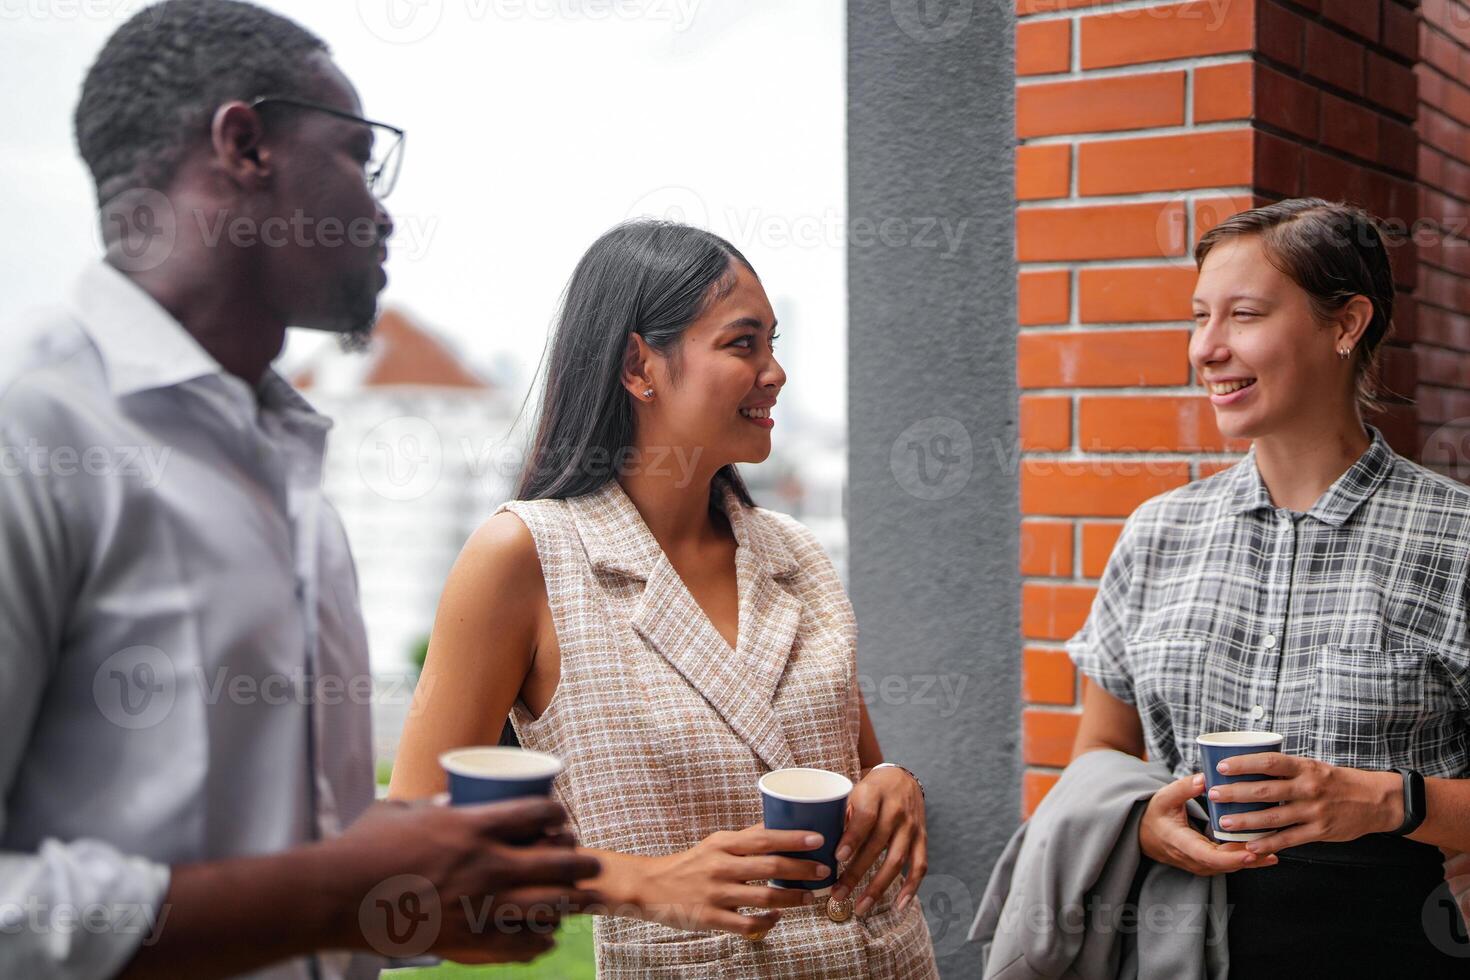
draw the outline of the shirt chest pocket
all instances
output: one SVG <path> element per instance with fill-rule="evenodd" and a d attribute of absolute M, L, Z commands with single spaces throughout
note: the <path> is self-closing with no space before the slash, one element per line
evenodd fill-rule
<path fill-rule="evenodd" d="M 1316 668 L 1315 757 L 1335 765 L 1374 770 L 1411 765 L 1421 769 L 1429 756 L 1439 755 L 1432 743 L 1444 719 L 1452 715 L 1452 691 L 1434 669 L 1436 662 L 1429 648 L 1413 639 L 1389 633 L 1375 636 L 1353 637 L 1319 648 Z"/>
<path fill-rule="evenodd" d="M 1128 643 L 1129 661 L 1133 673 L 1134 693 L 1150 758 L 1159 759 L 1177 771 L 1192 760 L 1191 743 L 1200 730 L 1202 706 L 1205 696 L 1204 676 L 1208 659 L 1206 637 L 1190 634 L 1171 634 L 1132 640 Z"/>

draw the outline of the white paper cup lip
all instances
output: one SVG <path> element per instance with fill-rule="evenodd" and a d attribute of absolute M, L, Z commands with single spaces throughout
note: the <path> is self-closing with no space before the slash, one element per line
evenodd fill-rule
<path fill-rule="evenodd" d="M 827 770 L 807 767 L 790 767 L 765 773 L 758 781 L 758 788 L 761 793 L 786 802 L 803 803 L 822 803 L 836 801 L 850 794 L 853 787 L 852 781 L 844 775 Z M 767 780 L 773 777 L 792 773 L 799 773 L 809 775 L 821 782 L 827 783 L 829 787 L 818 793 L 801 795 L 785 793 L 769 788 Z"/>
<path fill-rule="evenodd" d="M 808 889 L 777 884 L 772 880 L 767 880 L 766 885 L 772 888 L 784 890 L 795 890 L 808 891 L 812 894 L 814 898 L 822 898 L 830 896 L 833 890 L 833 886 L 827 886 L 815 889 Z"/>
<path fill-rule="evenodd" d="M 1275 830 L 1270 830 L 1235 832 L 1224 831 L 1212 829 L 1211 832 L 1217 840 L 1231 842 L 1247 842 L 1259 839 L 1276 832 Z"/>
<path fill-rule="evenodd" d="M 1224 747 L 1248 745 L 1264 745 L 1274 743 L 1279 744 L 1284 741 L 1284 736 L 1277 733 L 1261 731 L 1224 731 L 1197 735 L 1197 744 L 1215 747 Z"/>
<path fill-rule="evenodd" d="M 513 781 L 553 778 L 563 770 L 564 764 L 559 758 L 547 753 L 510 746 L 469 746 L 446 751 L 437 758 L 441 767 L 456 775 L 472 778 Z M 474 760 L 514 760 L 524 766 L 524 771 L 508 772 L 495 772 L 475 767 Z"/>

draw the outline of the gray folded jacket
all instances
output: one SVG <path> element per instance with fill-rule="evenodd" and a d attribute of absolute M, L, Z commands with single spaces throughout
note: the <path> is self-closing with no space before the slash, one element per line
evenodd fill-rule
<path fill-rule="evenodd" d="M 1225 874 L 1206 878 L 1144 858 L 1138 843 L 1138 827 L 1149 798 L 1173 780 L 1166 768 L 1114 750 L 1094 750 L 1074 759 L 1031 817 L 1012 836 L 993 871 L 968 938 L 981 943 L 983 977 L 1016 980 L 1024 978 L 1076 978 L 1080 980 L 1219 980 L 1227 975 Z M 1198 801 L 1190 800 L 1187 813 L 1200 822 L 1208 819 Z"/>

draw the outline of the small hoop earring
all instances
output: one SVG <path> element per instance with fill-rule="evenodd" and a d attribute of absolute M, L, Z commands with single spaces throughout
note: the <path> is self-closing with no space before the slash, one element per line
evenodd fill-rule
<path fill-rule="evenodd" d="M 1341 359 L 1345 360 L 1351 355 L 1351 348 L 1339 348 L 1338 353 Z"/>

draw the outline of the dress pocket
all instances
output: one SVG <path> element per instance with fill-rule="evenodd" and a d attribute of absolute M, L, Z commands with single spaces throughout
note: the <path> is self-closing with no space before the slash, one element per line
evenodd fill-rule
<path fill-rule="evenodd" d="M 676 977 L 703 978 L 715 976 L 732 969 L 741 957 L 748 959 L 748 951 L 742 949 L 741 944 L 749 945 L 749 941 L 733 934 L 713 935 L 691 934 L 687 937 L 667 941 L 633 942 L 599 942 L 595 949 L 597 977 L 642 980 L 652 977 Z"/>
<path fill-rule="evenodd" d="M 934 946 L 923 910 L 923 901 L 918 899 L 899 911 L 891 904 L 876 904 L 862 924 L 869 936 L 867 951 L 869 973 L 870 977 L 899 978 L 906 980 L 930 980 L 937 977 Z"/>

